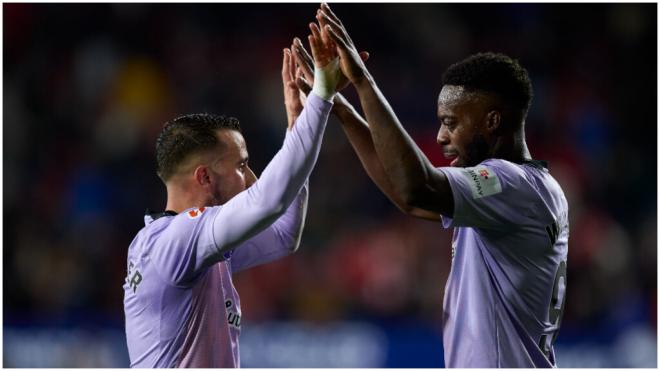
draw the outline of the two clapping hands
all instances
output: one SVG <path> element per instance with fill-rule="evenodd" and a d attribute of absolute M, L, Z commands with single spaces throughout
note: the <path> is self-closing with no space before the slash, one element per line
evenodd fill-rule
<path fill-rule="evenodd" d="M 315 16 L 318 23 L 309 23 L 311 33 L 308 37 L 308 41 L 311 51 L 311 56 L 304 47 L 302 41 L 295 37 L 290 48 L 285 48 L 283 52 L 282 78 L 289 131 L 303 108 L 304 97 L 311 92 L 327 100 L 332 100 L 339 105 L 348 105 L 347 101 L 337 92 L 343 89 L 350 83 L 357 86 L 367 80 L 368 72 L 364 64 L 368 57 L 368 52 L 358 52 L 342 23 L 326 3 L 322 3 Z"/>

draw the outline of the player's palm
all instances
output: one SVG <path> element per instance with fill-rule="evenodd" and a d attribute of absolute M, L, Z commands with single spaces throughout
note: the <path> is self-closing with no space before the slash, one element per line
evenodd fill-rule
<path fill-rule="evenodd" d="M 316 23 L 310 23 L 309 26 L 312 34 L 308 36 L 309 43 L 311 48 L 314 64 L 316 68 L 320 68 L 324 67 L 338 56 L 335 46 L 331 43 L 328 43 L 325 39 Z"/>

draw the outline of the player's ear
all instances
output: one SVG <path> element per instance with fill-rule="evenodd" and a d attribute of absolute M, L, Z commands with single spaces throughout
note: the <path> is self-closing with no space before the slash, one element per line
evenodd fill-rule
<path fill-rule="evenodd" d="M 200 186 L 204 186 L 209 185 L 211 181 L 210 178 L 209 170 L 208 166 L 204 165 L 198 165 L 195 169 L 193 173 L 193 176 L 195 180 Z"/>
<path fill-rule="evenodd" d="M 501 127 L 502 121 L 502 113 L 498 110 L 491 110 L 486 117 L 486 128 L 489 134 L 495 134 L 500 133 L 503 128 Z"/>

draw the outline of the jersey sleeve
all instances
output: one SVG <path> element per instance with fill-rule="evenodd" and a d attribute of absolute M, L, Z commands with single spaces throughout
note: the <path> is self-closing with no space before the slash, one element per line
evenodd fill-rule
<path fill-rule="evenodd" d="M 222 206 L 215 218 L 213 233 L 216 244 L 223 252 L 233 249 L 265 229 L 283 215 L 307 181 L 317 160 L 323 136 L 333 102 L 326 101 L 311 92 L 292 130 L 288 132 L 281 148 L 266 167 L 260 177 L 251 187 L 237 195 Z"/>
<path fill-rule="evenodd" d="M 168 247 L 167 252 L 163 252 L 159 258 L 159 264 L 169 279 L 178 284 L 186 282 L 198 275 L 202 269 L 227 258 L 235 248 L 265 230 L 284 215 L 306 182 L 317 160 L 327 121 L 333 104 L 312 93 L 308 97 L 304 108 L 291 131 L 287 132 L 283 145 L 263 171 L 262 175 L 252 186 L 238 194 L 223 205 L 206 209 L 194 219 L 201 219 L 196 224 L 183 221 L 184 215 L 178 215 L 167 233 L 167 240 L 163 240 Z"/>
<path fill-rule="evenodd" d="M 526 225 L 534 216 L 535 199 L 523 172 L 513 164 L 500 160 L 488 160 L 474 167 L 465 168 L 449 167 L 438 168 L 448 177 L 453 196 L 454 204 L 454 217 L 442 216 L 444 228 L 461 226 L 491 229 L 513 229 L 521 225 Z"/>
<path fill-rule="evenodd" d="M 269 227 L 254 237 L 239 246 L 233 251 L 229 260 L 232 272 L 234 273 L 276 260 L 292 253 L 296 250 L 300 242 L 307 209 L 308 191 L 307 183 L 301 190 L 297 197 L 284 214 Z"/>
<path fill-rule="evenodd" d="M 156 269 L 163 279 L 174 286 L 186 286 L 194 281 L 204 269 L 212 263 L 226 259 L 219 252 L 214 240 L 213 232 L 214 220 L 221 207 L 194 208 L 187 210 L 173 218 L 172 222 L 157 238 L 156 248 L 151 251 L 151 260 L 155 265 Z"/>

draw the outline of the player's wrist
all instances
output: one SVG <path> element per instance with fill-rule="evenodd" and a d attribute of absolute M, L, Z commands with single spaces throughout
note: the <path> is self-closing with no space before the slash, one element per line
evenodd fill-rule
<path fill-rule="evenodd" d="M 357 90 L 358 90 L 366 88 L 370 88 L 374 81 L 372 77 L 368 72 L 366 69 L 363 69 L 359 75 L 355 77 L 354 77 L 352 82 L 356 89 Z"/>
<path fill-rule="evenodd" d="M 315 94 L 324 99 L 331 101 L 335 95 L 338 82 L 340 81 L 341 73 L 339 65 L 339 59 L 335 58 L 323 67 L 315 67 L 314 74 L 314 82 L 312 90 Z"/>
<path fill-rule="evenodd" d="M 333 108 L 331 112 L 335 115 L 342 121 L 347 119 L 354 114 L 354 109 L 350 103 L 339 93 L 337 93 L 334 98 L 334 103 Z"/>

